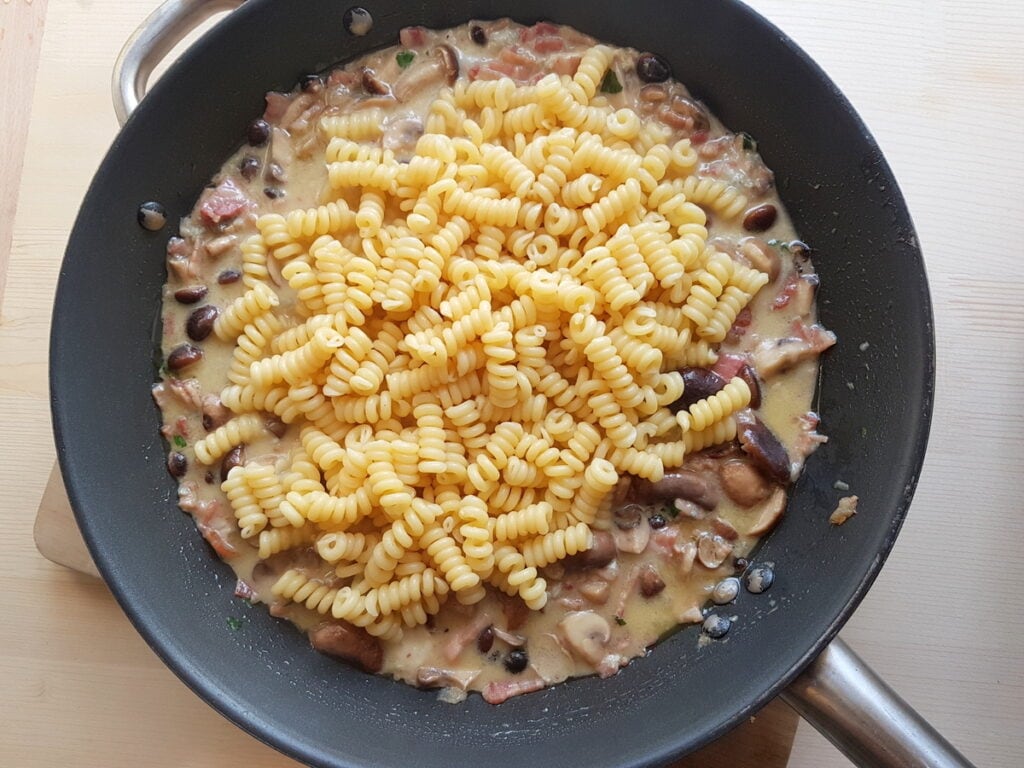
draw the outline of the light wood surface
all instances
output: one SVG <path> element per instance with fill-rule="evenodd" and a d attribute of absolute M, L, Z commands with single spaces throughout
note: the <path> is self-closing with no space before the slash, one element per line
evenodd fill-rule
<path fill-rule="evenodd" d="M 817 60 L 851 99 L 880 143 L 906 195 L 926 255 L 935 306 L 939 354 L 938 397 L 929 455 L 909 520 L 877 584 L 842 634 L 862 656 L 978 765 L 1017 768 L 1024 763 L 1024 648 L 1019 549 L 1024 538 L 1020 480 L 1024 349 L 1024 286 L 1018 230 L 1024 216 L 1020 179 L 1024 174 L 1024 6 L 1014 0 L 978 2 L 755 0 L 750 4 L 776 22 Z M 0 286 L 7 285 L 0 299 L 0 516 L 8 546 L 0 568 L 5 581 L 0 628 L 0 766 L 222 766 L 231 758 L 255 767 L 294 765 L 218 717 L 172 676 L 138 637 L 99 581 L 45 561 L 33 547 L 33 519 L 55 455 L 49 425 L 46 373 L 50 306 L 66 235 L 89 179 L 116 130 L 108 95 L 111 64 L 122 41 L 156 3 L 136 0 L 16 0 L 0 4 L 3 151 L 0 156 Z M 811 768 L 849 765 L 824 739 L 802 723 L 787 765 Z M 779 765 L 779 755 L 735 760 L 733 765 Z M 4 237 L 15 193 L 17 209 L 9 253 Z M 43 10 L 45 23 L 37 74 L 32 71 Z M 772 709 L 782 733 L 788 712 Z"/>

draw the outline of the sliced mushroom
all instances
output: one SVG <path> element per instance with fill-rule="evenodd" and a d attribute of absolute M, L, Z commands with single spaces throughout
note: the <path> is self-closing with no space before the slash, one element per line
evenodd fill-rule
<path fill-rule="evenodd" d="M 613 518 L 616 528 L 623 530 L 630 530 L 637 527 L 641 524 L 643 517 L 643 509 L 639 504 L 631 503 L 616 508 L 613 513 Z"/>
<path fill-rule="evenodd" d="M 593 544 L 590 549 L 559 561 L 568 569 L 580 570 L 585 569 L 598 569 L 603 568 L 613 562 L 617 551 L 613 535 L 606 531 L 595 531 L 593 535 Z"/>
<path fill-rule="evenodd" d="M 760 380 L 754 368 L 747 363 L 741 367 L 737 373 L 738 377 L 742 378 L 750 390 L 751 394 L 749 405 L 750 409 L 756 409 L 761 406 L 762 394 Z"/>
<path fill-rule="evenodd" d="M 699 536 L 697 543 L 697 556 L 702 565 L 710 569 L 714 569 L 720 566 L 732 553 L 733 545 L 717 534 L 704 533 Z"/>
<path fill-rule="evenodd" d="M 761 508 L 760 514 L 756 523 L 747 531 L 750 536 L 761 536 L 773 529 L 784 513 L 786 504 L 786 493 L 784 489 L 777 487 Z"/>
<path fill-rule="evenodd" d="M 781 259 L 776 249 L 768 245 L 761 237 L 747 237 L 740 242 L 738 253 L 749 262 L 752 267 L 769 275 L 770 282 L 774 283 L 781 271 Z"/>
<path fill-rule="evenodd" d="M 475 678 L 480 674 L 480 670 L 454 670 L 425 666 L 419 668 L 417 672 L 417 683 L 422 686 L 434 687 L 449 686 L 465 691 Z"/>
<path fill-rule="evenodd" d="M 685 499 L 693 502 L 708 510 L 714 509 L 719 500 L 714 490 L 701 474 L 690 470 L 683 469 L 665 473 L 662 479 L 654 483 L 639 478 L 633 481 L 632 490 L 634 498 L 643 503 L 662 501 L 670 502 L 676 499 Z"/>
<path fill-rule="evenodd" d="M 692 572 L 693 566 L 697 556 L 697 545 L 692 541 L 687 542 L 678 549 L 677 569 L 680 574 L 686 575 Z"/>
<path fill-rule="evenodd" d="M 403 71 L 394 82 L 393 95 L 400 102 L 407 102 L 423 92 L 438 90 L 446 77 L 444 61 L 439 57 L 427 59 Z"/>
<path fill-rule="evenodd" d="M 493 625 L 492 629 L 494 636 L 513 647 L 522 647 L 526 642 L 526 638 L 520 635 L 512 633 Z"/>
<path fill-rule="evenodd" d="M 678 498 L 673 501 L 673 506 L 680 516 L 691 519 L 698 520 L 704 519 L 707 511 L 690 501 L 684 499 Z"/>
<path fill-rule="evenodd" d="M 415 153 L 415 147 L 424 130 L 424 125 L 418 117 L 407 117 L 389 121 L 386 126 L 382 138 L 382 148 L 392 151 L 399 162 L 407 162 Z"/>
<path fill-rule="evenodd" d="M 591 578 L 584 581 L 577 586 L 577 591 L 593 604 L 602 605 L 607 602 L 610 592 L 610 585 L 608 581 L 600 578 Z"/>
<path fill-rule="evenodd" d="M 612 533 L 616 547 L 619 551 L 637 554 L 641 553 L 646 549 L 650 539 L 651 529 L 649 525 L 637 525 L 634 527 L 626 530 L 616 527 L 613 529 Z"/>
<path fill-rule="evenodd" d="M 369 94 L 380 96 L 390 96 L 392 92 L 389 84 L 379 79 L 373 69 L 366 67 L 362 67 L 360 74 L 360 78 L 363 89 Z"/>
<path fill-rule="evenodd" d="M 597 665 L 606 654 L 606 646 L 611 637 L 611 630 L 607 621 L 599 615 L 590 611 L 583 611 L 569 614 L 558 623 L 558 630 L 559 634 L 564 643 L 580 658 L 593 665 Z"/>
<path fill-rule="evenodd" d="M 531 656 L 530 666 L 545 683 L 550 685 L 564 680 L 572 673 L 574 665 L 572 657 L 562 644 L 556 635 L 549 633 L 544 633 L 531 638 Z"/>
<path fill-rule="evenodd" d="M 364 630 L 344 622 L 323 625 L 309 632 L 309 638 L 312 645 L 316 650 L 348 661 L 371 673 L 376 673 L 381 670 L 383 662 L 383 650 L 380 640 Z"/>
<path fill-rule="evenodd" d="M 779 483 L 788 483 L 791 475 L 791 463 L 786 449 L 766 425 L 748 408 L 737 414 L 736 419 L 738 426 L 738 437 L 743 451 L 749 455 L 752 462 L 758 467 L 771 479 Z"/>
<path fill-rule="evenodd" d="M 709 368 L 699 367 L 685 367 L 678 370 L 683 379 L 684 388 L 682 396 L 668 407 L 674 412 L 687 409 L 697 402 L 716 393 L 726 386 L 726 380 Z"/>
<path fill-rule="evenodd" d="M 729 523 L 720 517 L 716 517 L 711 520 L 711 526 L 715 533 L 728 541 L 735 541 L 739 536 L 739 532 Z"/>
<path fill-rule="evenodd" d="M 742 507 L 751 507 L 766 499 L 771 492 L 771 485 L 762 473 L 749 462 L 742 460 L 730 460 L 723 463 L 718 471 L 723 490 L 730 499 Z"/>
<path fill-rule="evenodd" d="M 679 612 L 676 617 L 679 624 L 692 624 L 701 623 L 704 619 L 703 614 L 699 605 L 694 604 Z"/>
<path fill-rule="evenodd" d="M 443 64 L 444 68 L 446 84 L 450 86 L 454 84 L 459 75 L 459 59 L 456 50 L 451 46 L 447 44 L 442 44 L 437 47 L 437 52 Z"/>

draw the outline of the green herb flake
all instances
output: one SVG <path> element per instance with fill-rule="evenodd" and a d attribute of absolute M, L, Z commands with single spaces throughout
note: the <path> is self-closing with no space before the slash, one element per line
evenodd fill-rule
<path fill-rule="evenodd" d="M 228 617 L 226 621 L 229 628 L 234 631 L 237 631 L 241 629 L 244 623 L 245 622 L 241 619 L 233 617 Z"/>
<path fill-rule="evenodd" d="M 790 251 L 790 246 L 789 242 L 777 239 L 772 239 L 768 241 L 768 245 L 774 247 L 778 248 L 783 251 L 788 252 Z"/>
<path fill-rule="evenodd" d="M 745 151 L 757 151 L 757 142 L 748 132 L 740 132 L 739 136 L 742 138 L 742 146 Z"/>
<path fill-rule="evenodd" d="M 620 93 L 623 89 L 623 88 L 614 71 L 608 68 L 605 73 L 600 85 L 600 91 L 604 93 L 615 94 Z"/>
<path fill-rule="evenodd" d="M 180 448 L 185 448 L 187 445 L 187 441 L 180 435 L 175 435 L 173 438 L 173 443 L 175 447 Z"/>
<path fill-rule="evenodd" d="M 616 615 L 613 618 L 618 626 L 625 626 L 627 622 L 620 616 Z"/>
<path fill-rule="evenodd" d="M 664 514 L 674 519 L 679 516 L 679 511 L 674 505 L 670 504 L 666 504 L 663 508 L 663 514 Z"/>
<path fill-rule="evenodd" d="M 411 64 L 414 59 L 416 54 L 413 51 L 403 50 L 396 53 L 396 61 L 401 69 L 405 69 Z"/>

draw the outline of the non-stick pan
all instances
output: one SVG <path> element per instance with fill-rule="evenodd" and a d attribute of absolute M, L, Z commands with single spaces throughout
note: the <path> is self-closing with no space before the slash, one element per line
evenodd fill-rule
<path fill-rule="evenodd" d="M 602 4 L 576 0 L 365 1 L 376 22 L 367 37 L 352 37 L 342 23 L 348 4 L 337 0 L 248 0 L 186 52 L 131 115 L 96 174 L 70 237 L 55 302 L 51 346 L 51 393 L 58 454 L 69 495 L 92 555 L 127 614 L 161 657 L 196 692 L 247 732 L 315 766 L 646 766 L 660 764 L 717 738 L 781 692 L 863 765 L 966 765 L 960 756 L 864 667 L 834 636 L 873 582 L 905 517 L 922 462 L 932 405 L 934 356 L 931 310 L 922 257 L 900 192 L 880 151 L 850 105 L 817 66 L 782 33 L 735 0 L 639 0 Z M 172 221 L 187 215 L 205 183 L 237 145 L 268 89 L 289 89 L 300 75 L 394 42 L 401 26 L 441 27 L 507 15 L 527 24 L 544 18 L 575 26 L 603 40 L 666 55 L 677 74 L 730 128 L 754 134 L 803 238 L 813 245 L 820 277 L 819 314 L 841 341 L 824 361 L 817 404 L 829 442 L 810 458 L 783 521 L 755 557 L 776 566 L 777 581 L 768 594 L 741 596 L 728 639 L 698 646 L 696 627 L 680 631 L 610 680 L 581 679 L 492 707 L 476 696 L 455 707 L 436 702 L 435 695 L 357 671 L 313 651 L 295 628 L 233 597 L 234 575 L 208 548 L 177 505 L 150 391 L 167 233 L 149 233 L 136 224 L 137 205 L 151 199 L 164 203 Z M 154 13 L 125 49 L 116 80 L 123 117 L 134 105 L 156 58 L 197 18 L 241 2 L 173 0 Z M 860 497 L 860 515 L 840 528 L 827 523 L 841 479 Z M 228 616 L 245 619 L 241 631 L 225 629 Z"/>

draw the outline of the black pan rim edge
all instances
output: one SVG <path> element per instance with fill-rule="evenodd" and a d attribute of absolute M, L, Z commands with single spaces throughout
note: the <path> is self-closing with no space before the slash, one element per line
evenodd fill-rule
<path fill-rule="evenodd" d="M 922 400 L 910 451 L 913 460 L 902 502 L 891 524 L 873 565 L 856 586 L 851 598 L 822 635 L 776 682 L 741 710 L 703 734 L 696 748 L 720 737 L 773 698 L 830 642 L 860 603 L 877 577 L 893 546 L 904 521 L 922 469 L 934 403 L 935 369 L 935 347 L 933 311 L 922 260 L 921 265 L 922 299 L 927 315 L 927 326 L 919 329 L 929 367 L 922 374 Z M 255 712 L 240 712 L 231 699 L 184 660 L 169 652 L 142 617 L 142 609 L 128 600 L 116 576 L 116 568 L 97 539 L 96 528 L 102 521 L 83 513 L 78 487 L 72 481 L 66 485 L 69 499 L 89 550 L 104 579 L 133 625 L 163 662 L 192 690 L 221 714 L 260 741 L 312 765 L 325 765 L 313 746 L 297 739 L 277 726 L 259 718 Z M 75 476 L 75 458 L 67 453 L 65 436 L 71 422 L 71 415 L 61 409 L 56 394 L 60 388 L 61 372 L 51 363 L 59 354 L 61 343 L 58 331 L 62 321 L 57 310 L 66 294 L 71 291 L 62 266 L 51 321 L 49 381 L 52 417 L 57 454 L 62 473 L 66 478 Z M 831 87 L 836 106 L 874 143 L 865 125 L 850 103 L 815 62 L 783 32 L 751 9 L 736 0 L 726 0 L 774 32 L 782 44 Z M 632 765 L 654 766 L 680 754 L 679 750 L 666 749 Z M 879 151 L 879 169 L 886 178 L 893 179 L 891 169 Z M 902 211 L 906 211 L 906 205 L 897 186 L 892 193 Z M 232 14 L 255 14 L 254 4 L 247 4 Z M 126 127 L 147 110 L 148 103 L 144 100 Z M 97 183 L 95 178 L 85 196 L 86 202 L 95 195 Z M 108 152 L 108 156 L 118 149 L 120 133 Z M 188 50 L 179 63 L 187 62 L 195 51 Z M 82 225 L 80 218 L 76 218 L 71 237 Z M 910 235 L 915 231 L 907 213 Z"/>

